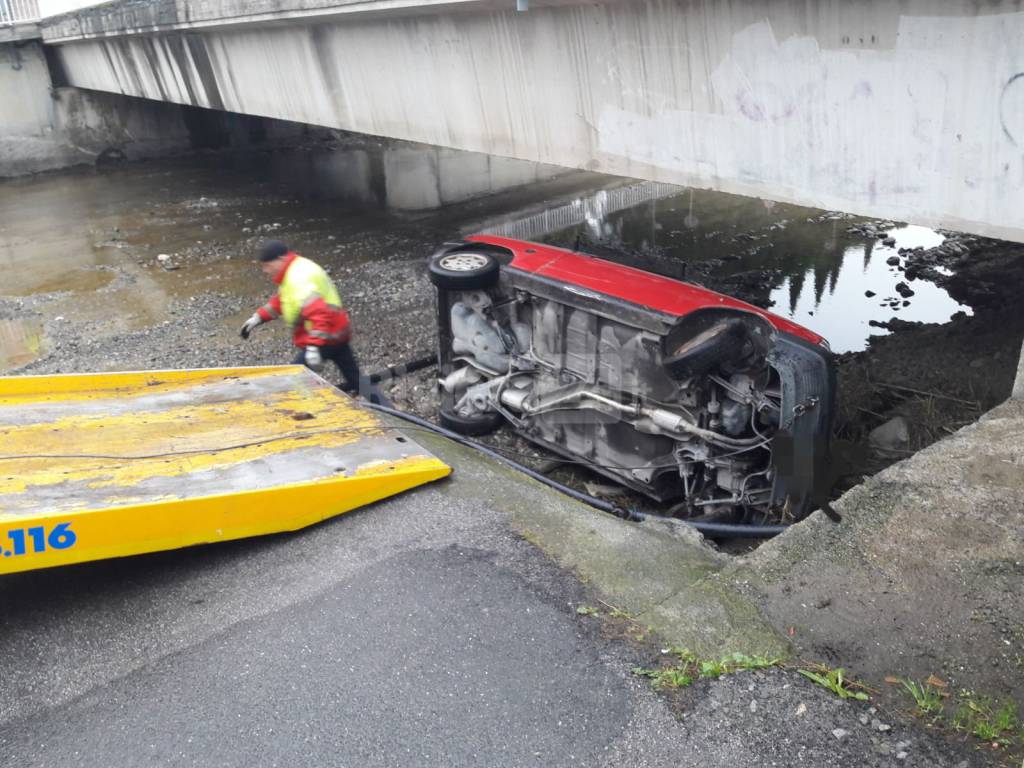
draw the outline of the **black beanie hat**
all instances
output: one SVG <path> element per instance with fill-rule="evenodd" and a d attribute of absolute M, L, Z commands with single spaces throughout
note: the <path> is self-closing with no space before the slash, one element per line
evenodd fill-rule
<path fill-rule="evenodd" d="M 259 253 L 259 260 L 262 262 L 268 262 L 278 258 L 287 254 L 290 250 L 286 244 L 278 240 L 268 240 L 262 246 Z"/>

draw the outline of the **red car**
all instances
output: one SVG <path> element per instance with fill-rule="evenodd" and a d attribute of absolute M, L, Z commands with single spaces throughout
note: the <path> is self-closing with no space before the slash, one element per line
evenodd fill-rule
<path fill-rule="evenodd" d="M 796 520 L 806 515 L 823 496 L 835 394 L 834 364 L 826 340 L 807 329 L 759 308 L 696 286 L 573 251 L 499 237 L 477 236 L 445 245 L 429 259 L 429 276 L 437 288 L 443 425 L 462 434 L 481 435 L 507 423 L 525 438 L 659 501 L 675 502 L 674 515 L 726 521 Z"/>

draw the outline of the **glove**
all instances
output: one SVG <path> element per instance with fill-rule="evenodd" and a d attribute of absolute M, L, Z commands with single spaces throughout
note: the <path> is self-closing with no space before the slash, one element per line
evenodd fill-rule
<path fill-rule="evenodd" d="M 254 313 L 243 325 L 240 330 L 239 335 L 243 340 L 247 340 L 253 330 L 264 322 L 258 313 Z"/>
<path fill-rule="evenodd" d="M 318 373 L 322 371 L 324 367 L 323 359 L 319 347 L 315 345 L 306 346 L 305 353 L 305 365 L 313 371 Z"/>

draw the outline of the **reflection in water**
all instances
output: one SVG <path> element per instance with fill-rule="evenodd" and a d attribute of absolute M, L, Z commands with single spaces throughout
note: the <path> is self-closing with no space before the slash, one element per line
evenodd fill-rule
<path fill-rule="evenodd" d="M 771 270 L 773 311 L 791 318 L 828 338 L 835 352 L 863 350 L 870 336 L 887 333 L 868 324 L 893 318 L 932 323 L 947 322 L 957 311 L 971 312 L 970 308 L 956 303 L 943 288 L 922 280 L 908 281 L 898 268 L 886 263 L 901 248 L 932 248 L 945 239 L 933 230 L 915 226 L 895 227 L 887 233 L 897 243 L 886 246 L 881 240 L 848 233 L 848 228 L 864 220 L 770 201 L 658 184 L 632 184 L 616 190 L 604 190 L 539 215 L 487 225 L 484 231 L 572 247 L 581 233 L 633 256 L 641 268 L 652 269 L 648 256 L 658 255 L 657 270 L 675 277 L 680 273 L 670 265 L 697 267 L 688 274 L 706 273 L 720 279 L 756 270 Z M 896 284 L 907 281 L 915 293 L 907 302 L 895 292 Z M 568 215 L 550 216 L 555 210 Z"/>
<path fill-rule="evenodd" d="M 870 321 L 898 317 L 903 320 L 933 323 L 946 322 L 957 311 L 971 312 L 970 308 L 958 304 L 941 288 L 930 282 L 921 280 L 907 281 L 895 266 L 887 265 L 887 260 L 898 253 L 898 248 L 933 247 L 941 244 L 944 238 L 932 230 L 914 225 L 890 230 L 887 234 L 897 240 L 894 246 L 885 246 L 875 240 L 845 246 L 840 254 L 831 254 L 807 270 L 786 276 L 781 284 L 771 294 L 775 311 L 823 333 L 837 352 L 862 349 L 869 335 L 885 333 L 869 325 Z M 906 303 L 893 288 L 900 281 L 908 282 L 915 294 Z M 813 289 L 807 283 L 812 279 Z"/>

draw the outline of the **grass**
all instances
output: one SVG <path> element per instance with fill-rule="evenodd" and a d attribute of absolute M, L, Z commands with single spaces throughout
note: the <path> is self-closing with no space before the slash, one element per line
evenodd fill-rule
<path fill-rule="evenodd" d="M 964 692 L 960 696 L 958 705 L 952 719 L 952 726 L 957 730 L 969 733 L 980 740 L 996 746 L 1008 747 L 1021 744 L 1023 736 L 1015 702 L 1009 701 L 997 705 L 990 699 L 976 695 L 972 692 Z"/>
<path fill-rule="evenodd" d="M 914 700 L 917 714 L 923 717 L 936 717 L 942 715 L 944 707 L 943 700 L 947 695 L 941 688 L 933 684 L 930 680 L 923 683 L 919 683 L 908 679 L 903 679 L 899 682 Z"/>
<path fill-rule="evenodd" d="M 797 670 L 800 674 L 843 699 L 852 699 L 865 701 L 870 698 L 862 684 L 847 677 L 844 668 L 830 668 L 819 664 L 803 668 Z"/>
<path fill-rule="evenodd" d="M 971 691 L 962 691 L 955 697 L 945 690 L 948 684 L 932 676 L 922 684 L 908 679 L 886 678 L 891 682 L 898 682 L 914 702 L 916 716 L 928 719 L 930 726 L 941 728 L 948 727 L 977 739 L 993 749 L 1007 749 L 1024 747 L 1024 722 L 1019 718 L 1017 704 L 1012 701 L 996 702 L 990 698 Z M 947 714 L 947 702 L 953 713 Z"/>
<path fill-rule="evenodd" d="M 749 669 L 763 669 L 780 665 L 781 659 L 764 656 L 750 656 L 739 653 L 729 654 L 717 659 L 701 659 L 687 649 L 675 647 L 671 647 L 663 650 L 663 654 L 673 662 L 654 669 L 638 667 L 633 668 L 632 673 L 652 679 L 652 687 L 658 690 L 684 688 L 700 679 L 715 678 Z"/>

